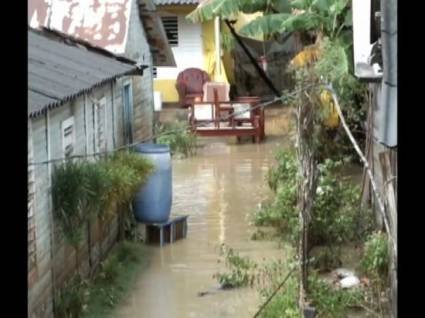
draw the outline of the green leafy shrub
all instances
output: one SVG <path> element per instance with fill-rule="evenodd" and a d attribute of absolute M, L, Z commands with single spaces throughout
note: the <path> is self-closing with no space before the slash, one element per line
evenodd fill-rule
<path fill-rule="evenodd" d="M 212 277 L 216 278 L 222 288 L 225 289 L 241 287 L 245 286 L 252 285 L 255 277 L 253 272 L 257 265 L 248 258 L 239 256 L 240 255 L 231 248 L 227 248 L 224 244 L 221 248 L 221 253 L 224 254 L 226 267 L 230 268 L 230 272 L 224 273 L 217 273 Z"/>
<path fill-rule="evenodd" d="M 71 245 L 78 246 L 85 223 L 95 216 L 102 217 L 108 213 L 117 212 L 117 206 L 129 203 L 138 190 L 146 181 L 154 166 L 141 156 L 130 152 L 118 152 L 109 157 L 94 162 L 82 161 L 68 161 L 64 164 L 55 167 L 52 177 L 52 195 L 54 215 L 62 229 L 65 237 Z"/>
<path fill-rule="evenodd" d="M 296 157 L 293 152 L 283 151 L 279 151 L 276 155 L 277 165 L 269 170 L 267 177 L 267 182 L 269 186 L 275 193 L 275 197 L 271 203 L 267 203 L 259 210 L 254 213 L 253 218 L 254 224 L 258 226 L 273 226 L 277 228 L 281 234 L 291 241 L 295 241 L 298 236 L 298 212 L 296 208 L 297 200 L 297 166 Z"/>
<path fill-rule="evenodd" d="M 292 275 L 288 279 L 283 287 L 277 293 L 262 311 L 259 317 L 264 318 L 279 318 L 283 317 L 288 318 L 300 318 L 300 312 L 298 306 L 298 290 L 299 288 L 296 276 Z M 263 289 L 261 293 L 264 299 L 267 299 L 275 289 L 276 287 L 273 288 Z M 273 278 L 274 284 L 275 285 L 279 284 L 284 277 L 280 275 Z"/>
<path fill-rule="evenodd" d="M 270 168 L 267 174 L 267 181 L 270 188 L 276 193 L 279 187 L 287 187 L 288 183 L 295 184 L 297 173 L 298 165 L 297 167 L 296 155 L 294 152 L 288 151 L 280 150 L 276 153 L 275 158 L 278 164 L 274 167 Z"/>
<path fill-rule="evenodd" d="M 324 163 L 319 165 L 319 169 L 320 173 L 317 191 L 314 203 L 312 217 L 310 232 L 310 239 L 313 245 L 320 244 L 340 244 L 349 242 L 358 241 L 362 234 L 358 232 L 360 223 L 364 223 L 364 221 L 371 222 L 371 217 L 362 221 L 360 218 L 367 214 L 360 206 L 360 188 L 346 180 L 341 179 L 335 172 L 336 168 L 340 167 L 343 162 L 337 162 L 327 159 Z M 367 232 L 370 227 L 363 227 Z"/>
<path fill-rule="evenodd" d="M 337 162 L 327 159 L 319 167 L 319 175 L 317 191 L 313 206 L 312 217 L 310 225 L 309 238 L 312 245 L 325 244 L 340 244 L 349 242 L 358 241 L 373 229 L 373 216 L 371 212 L 360 207 L 360 188 L 341 178 L 338 174 L 338 169 L 342 167 L 342 162 Z M 297 204 L 298 196 L 297 164 L 296 157 L 293 153 L 280 151 L 276 156 L 277 166 L 269 170 L 267 181 L 270 187 L 275 193 L 273 201 L 265 205 L 253 215 L 255 225 L 260 226 L 268 225 L 276 227 L 286 240 L 296 244 L 299 233 L 299 224 Z"/>
<path fill-rule="evenodd" d="M 389 257 L 388 242 L 387 235 L 382 232 L 376 232 L 371 234 L 368 238 L 365 243 L 364 250 L 364 254 L 361 261 L 360 266 L 364 273 L 368 275 L 374 279 L 378 279 L 384 281 L 388 277 Z"/>
<path fill-rule="evenodd" d="M 342 38 L 331 40 L 325 37 L 320 44 L 321 50 L 321 55 L 314 67 L 314 72 L 328 83 L 332 83 L 333 87 L 337 93 L 340 105 L 347 124 L 353 134 L 361 149 L 364 149 L 366 136 L 365 130 L 363 126 L 367 116 L 367 85 L 359 81 L 352 75 L 353 71 L 352 58 L 351 54 L 352 38 L 347 40 Z M 327 148 L 327 156 L 335 160 L 340 160 L 345 157 L 349 157 L 354 161 L 357 157 L 351 142 L 341 126 L 336 132 L 336 134 Z M 360 162 L 358 158 L 356 162 Z"/>
<path fill-rule="evenodd" d="M 95 277 L 90 281 L 85 281 L 78 275 L 74 276 L 61 290 L 55 300 L 55 317 L 68 318 L 75 318 L 82 317 L 91 318 L 110 317 L 113 308 L 124 296 L 134 282 L 134 279 L 140 268 L 144 253 L 143 246 L 138 243 L 132 242 L 124 241 L 119 243 L 113 249 L 106 260 L 101 265 Z"/>
<path fill-rule="evenodd" d="M 309 296 L 311 299 L 313 304 L 316 308 L 320 317 L 331 318 L 347 317 L 347 310 L 351 307 L 358 307 L 363 302 L 364 296 L 360 289 L 334 289 L 326 283 L 320 280 L 316 273 L 312 273 L 309 277 Z"/>
<path fill-rule="evenodd" d="M 277 289 L 277 291 L 260 313 L 259 317 L 270 318 L 278 318 L 282 317 L 295 318 L 299 318 L 298 297 L 299 288 L 296 271 L 293 271 L 288 278 L 288 273 L 292 270 L 295 263 L 295 260 L 292 254 L 293 250 L 288 247 L 285 254 L 287 254 L 284 261 L 279 260 L 268 262 L 259 267 L 257 271 L 257 288 L 264 303 Z M 286 279 L 285 283 L 281 286 L 282 282 Z"/>
<path fill-rule="evenodd" d="M 70 318 L 76 318 L 81 317 L 84 301 L 84 292 L 85 284 L 78 274 L 71 279 L 64 288 L 63 288 L 55 299 L 55 316 L 59 317 Z"/>
<path fill-rule="evenodd" d="M 196 150 L 197 138 L 195 134 L 190 131 L 185 122 L 176 122 L 172 123 L 160 125 L 156 128 L 156 132 L 161 135 L 157 138 L 157 144 L 165 144 L 169 146 L 172 154 L 180 154 L 186 157 L 192 156 L 196 154 Z"/>

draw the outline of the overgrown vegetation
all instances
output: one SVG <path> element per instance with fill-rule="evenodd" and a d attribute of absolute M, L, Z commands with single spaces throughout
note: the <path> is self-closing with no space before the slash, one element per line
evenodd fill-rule
<path fill-rule="evenodd" d="M 246 257 L 242 257 L 236 252 L 232 248 L 222 245 L 220 254 L 225 256 L 225 264 L 230 270 L 230 272 L 222 273 L 216 273 L 214 276 L 217 280 L 221 287 L 221 288 L 226 289 L 241 287 L 245 286 L 252 285 L 255 277 L 254 274 L 254 270 L 256 269 L 257 265 L 248 258 Z"/>
<path fill-rule="evenodd" d="M 329 159 L 319 166 L 319 178 L 316 196 L 313 207 L 312 219 L 310 225 L 310 240 L 313 245 L 325 244 L 336 245 L 356 241 L 360 241 L 363 236 L 371 232 L 373 225 L 372 213 L 365 211 L 360 207 L 360 188 L 339 177 L 336 170 L 341 167 L 342 162 L 335 162 Z M 297 205 L 298 178 L 296 157 L 294 153 L 280 150 L 276 155 L 277 165 L 269 170 L 267 181 L 270 187 L 275 193 L 274 199 L 271 204 L 267 204 L 260 210 L 255 212 L 253 216 L 255 224 L 259 226 L 266 225 L 277 227 L 284 238 L 295 245 L 299 234 L 299 225 Z"/>
<path fill-rule="evenodd" d="M 84 228 L 88 221 L 95 217 L 103 218 L 112 213 L 119 213 L 118 208 L 128 206 L 134 195 L 146 181 L 148 176 L 153 170 L 153 165 L 141 156 L 130 152 L 118 152 L 109 157 L 100 159 L 94 162 L 84 161 L 70 161 L 55 167 L 52 178 L 52 195 L 54 215 L 62 230 L 66 239 L 72 246 L 77 247 L 81 239 Z"/>
<path fill-rule="evenodd" d="M 144 258 L 145 252 L 143 246 L 138 242 L 122 241 L 113 249 L 106 260 L 102 263 L 96 276 L 91 280 L 85 280 L 77 275 L 64 287 L 56 301 L 55 311 L 56 317 L 73 318 L 83 317 L 88 318 L 101 318 L 110 316 L 115 305 L 122 300 L 131 286 L 132 285 Z"/>
<path fill-rule="evenodd" d="M 264 318 L 277 318 L 281 317 L 290 318 L 299 318 L 300 314 L 297 301 L 299 288 L 296 275 L 291 275 L 283 286 L 276 294 L 263 310 L 259 317 Z M 269 286 L 260 289 L 260 293 L 263 297 L 263 299 L 268 299 L 282 281 L 287 272 L 287 268 L 281 264 L 279 264 L 279 268 L 286 268 L 285 272 L 281 271 L 275 272 L 269 276 Z"/>
<path fill-rule="evenodd" d="M 320 280 L 316 273 L 312 273 L 309 277 L 309 298 L 311 298 L 313 304 L 317 310 L 320 317 L 329 318 L 338 318 L 347 316 L 347 310 L 354 307 L 359 307 L 363 302 L 364 297 L 363 292 L 359 289 L 337 289 L 330 286 L 326 283 Z"/>
<path fill-rule="evenodd" d="M 348 127 L 361 148 L 365 149 L 365 126 L 367 99 L 367 87 L 353 76 L 352 35 L 351 6 L 349 0 L 255 0 L 251 1 L 213 0 L 198 8 L 188 16 L 191 21 L 200 22 L 219 16 L 233 21 L 240 12 L 247 13 L 262 12 L 260 16 L 243 27 L 240 32 L 246 36 L 261 36 L 269 38 L 278 33 L 299 32 L 306 46 L 292 61 L 293 75 L 296 81 L 294 99 L 285 101 L 297 107 L 297 156 L 288 154 L 281 156 L 278 167 L 270 172 L 268 180 L 270 187 L 275 193 L 274 200 L 254 215 L 256 225 L 270 225 L 276 227 L 282 235 L 297 247 L 299 260 L 306 260 L 308 249 L 315 245 L 326 245 L 320 261 L 328 267 L 338 257 L 340 245 L 350 242 L 360 242 L 374 227 L 374 221 L 369 211 L 361 211 L 359 188 L 342 179 L 337 170 L 342 164 L 357 157 L 344 129 L 341 125 L 335 102 L 324 86 L 330 85 L 336 94 Z M 361 297 L 357 294 L 348 294 L 344 291 L 335 291 L 317 279 L 314 275 L 307 281 L 308 272 L 304 264 L 300 264 L 300 287 L 310 293 L 322 317 L 341 317 L 346 308 L 359 302 Z M 378 289 L 375 294 L 379 297 L 383 281 L 386 275 L 387 241 L 379 234 L 373 234 L 366 243 L 362 267 Z M 283 308 L 283 304 L 277 307 L 276 316 L 280 316 Z"/>
<path fill-rule="evenodd" d="M 364 254 L 360 264 L 362 269 L 366 275 L 374 279 L 382 281 L 388 277 L 389 253 L 388 246 L 388 242 L 387 235 L 382 232 L 376 232 L 369 235 L 365 243 L 364 248 Z"/>
<path fill-rule="evenodd" d="M 195 134 L 191 132 L 187 126 L 186 122 L 180 122 L 176 121 L 176 122 L 158 125 L 156 129 L 156 133 L 161 135 L 157 139 L 157 143 L 161 144 L 165 144 L 169 146 L 171 151 L 171 155 L 181 155 L 187 157 L 195 155 L 196 153 L 197 138 Z"/>
<path fill-rule="evenodd" d="M 388 303 L 389 290 L 388 289 L 388 282 L 389 278 L 388 274 L 389 262 L 389 252 L 388 239 L 386 234 L 381 232 L 375 232 L 368 236 L 364 246 L 364 252 L 360 264 L 360 268 L 370 281 L 366 290 L 366 294 L 367 300 L 371 307 L 383 316 L 386 316 L 386 306 L 382 306 L 385 299 Z"/>

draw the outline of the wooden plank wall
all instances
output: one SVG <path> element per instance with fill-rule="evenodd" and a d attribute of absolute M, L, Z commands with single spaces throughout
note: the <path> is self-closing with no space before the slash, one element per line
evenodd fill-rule
<path fill-rule="evenodd" d="M 104 221 L 97 220 L 90 225 L 90 231 L 86 228 L 78 253 L 79 267 L 77 269 L 77 256 L 75 250 L 66 243 L 57 224 L 53 224 L 53 217 L 51 205 L 50 184 L 51 172 L 55 165 L 35 165 L 34 169 L 35 187 L 34 214 L 36 237 L 36 248 L 37 262 L 35 274 L 31 276 L 28 288 L 28 317 L 53 317 L 53 296 L 78 269 L 84 275 L 88 275 L 105 257 L 117 240 L 118 236 L 118 218 L 114 217 Z M 94 132 L 93 115 L 93 101 L 102 97 L 106 97 L 106 116 L 107 128 L 106 132 L 107 150 L 123 145 L 123 127 L 122 84 L 125 79 L 119 79 L 113 83 L 108 83 L 94 90 L 86 96 L 79 97 L 72 102 L 50 111 L 45 115 L 32 120 L 29 135 L 33 143 L 33 160 L 37 162 L 47 160 L 50 152 L 50 158 L 63 158 L 61 131 L 61 122 L 74 115 L 75 131 L 75 143 L 74 154 L 91 154 L 95 151 L 96 136 Z M 149 139 L 152 134 L 153 107 L 140 91 L 147 79 L 139 76 L 131 78 L 133 84 L 134 112 L 133 117 L 135 121 L 133 125 L 136 139 Z"/>

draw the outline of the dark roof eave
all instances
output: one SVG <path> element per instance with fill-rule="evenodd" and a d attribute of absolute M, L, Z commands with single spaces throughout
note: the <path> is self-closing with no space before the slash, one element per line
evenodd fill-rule
<path fill-rule="evenodd" d="M 120 77 L 129 75 L 142 76 L 143 74 L 143 70 L 150 67 L 146 65 L 142 65 L 128 71 L 111 77 L 103 80 L 74 94 L 67 96 L 64 98 L 55 102 L 44 105 L 44 107 L 34 112 L 30 112 L 27 116 L 31 119 L 34 119 L 44 114 L 48 110 L 57 108 L 61 106 L 67 102 L 76 98 L 104 84 L 115 80 Z"/>

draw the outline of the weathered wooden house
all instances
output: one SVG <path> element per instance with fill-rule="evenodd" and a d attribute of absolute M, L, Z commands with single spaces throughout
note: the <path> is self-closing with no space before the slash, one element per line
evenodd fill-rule
<path fill-rule="evenodd" d="M 136 140 L 152 130 L 153 112 L 153 83 L 152 68 L 160 66 L 175 66 L 174 57 L 168 42 L 162 23 L 156 12 L 156 8 L 151 0 L 108 0 L 104 1 L 56 0 L 29 0 L 28 5 L 28 22 L 31 27 L 36 28 L 42 26 L 52 30 L 56 30 L 79 39 L 85 40 L 93 45 L 107 50 L 115 54 L 120 54 L 149 67 L 142 76 L 132 80 L 131 87 L 133 93 L 134 115 L 134 121 L 137 127 L 129 138 Z"/>
<path fill-rule="evenodd" d="M 164 30 L 150 0 L 109 0 L 104 2 L 31 0 L 28 4 L 28 23 L 31 27 L 28 31 L 28 162 L 28 287 L 28 317 L 53 317 L 53 303 L 58 291 L 77 270 L 75 250 L 65 243 L 53 219 L 51 199 L 51 176 L 54 160 L 76 155 L 85 155 L 110 150 L 127 144 L 149 140 L 153 133 L 153 92 L 152 65 L 174 65 L 174 59 L 167 42 Z M 89 227 L 80 249 L 78 270 L 84 274 L 90 272 L 105 256 L 117 240 L 117 220 L 113 218 L 102 222 L 97 222 Z"/>
<path fill-rule="evenodd" d="M 57 230 L 52 217 L 50 191 L 52 169 L 54 164 L 42 162 L 77 155 L 84 155 L 113 149 L 128 142 L 136 129 L 142 130 L 139 138 L 150 138 L 151 131 L 131 120 L 130 114 L 136 106 L 133 102 L 132 78 L 142 76 L 143 68 L 128 60 L 116 57 L 111 54 L 59 35 L 29 30 L 28 35 L 29 48 L 28 53 L 28 184 L 28 294 L 29 306 L 28 311 L 30 317 L 52 317 L 53 288 L 59 288 L 75 269 L 75 256 L 71 248 L 66 245 Z M 116 222 L 111 220 L 112 229 L 101 238 L 93 238 L 91 248 L 101 254 L 113 244 L 116 233 Z M 83 246 L 81 255 L 83 272 L 88 270 L 87 246 Z M 93 256 L 94 263 L 100 258 Z"/>

